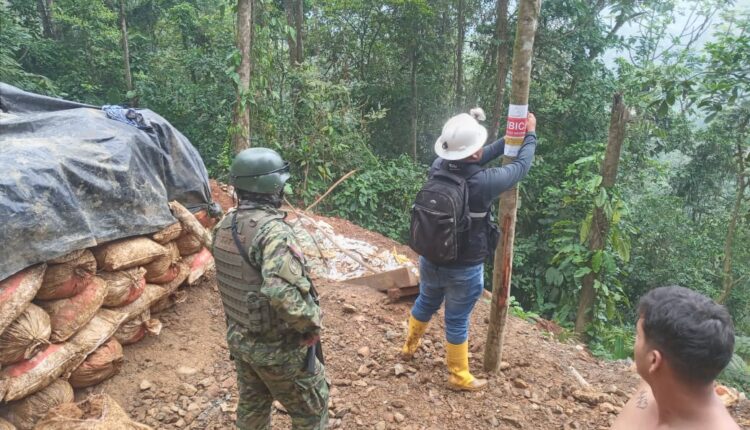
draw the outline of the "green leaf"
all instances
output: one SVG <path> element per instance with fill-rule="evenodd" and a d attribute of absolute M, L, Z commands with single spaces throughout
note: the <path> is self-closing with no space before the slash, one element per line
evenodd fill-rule
<path fill-rule="evenodd" d="M 590 230 L 592 222 L 593 214 L 589 213 L 588 215 L 581 225 L 579 239 L 581 244 L 585 243 L 588 237 Z"/>
<path fill-rule="evenodd" d="M 576 278 L 580 278 L 592 272 L 591 268 L 589 267 L 581 267 L 574 273 L 574 277 Z"/>
<path fill-rule="evenodd" d="M 553 267 L 549 267 L 546 271 L 545 276 L 546 283 L 556 286 L 560 286 L 564 279 L 563 275 L 557 268 Z"/>
<path fill-rule="evenodd" d="M 623 238 L 620 233 L 618 229 L 613 229 L 611 236 L 610 234 L 612 247 L 618 255 L 624 262 L 628 262 L 630 259 L 630 253 L 631 247 L 629 241 Z"/>
<path fill-rule="evenodd" d="M 606 189 L 602 187 L 599 191 L 598 195 L 595 197 L 594 202 L 596 206 L 601 208 L 607 201 L 607 193 Z"/>
<path fill-rule="evenodd" d="M 600 272 L 603 256 L 603 252 L 604 251 L 600 250 L 596 252 L 595 252 L 593 256 L 592 257 L 592 266 L 593 272 L 598 273 Z"/>

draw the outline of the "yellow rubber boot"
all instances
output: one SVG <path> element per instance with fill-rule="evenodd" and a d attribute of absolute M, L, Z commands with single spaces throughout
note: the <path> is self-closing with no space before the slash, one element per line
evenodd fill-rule
<path fill-rule="evenodd" d="M 408 334 L 402 349 L 401 355 L 403 359 L 412 359 L 421 343 L 421 339 L 428 327 L 429 322 L 421 322 L 410 315 L 408 325 Z"/>
<path fill-rule="evenodd" d="M 487 380 L 475 378 L 469 371 L 468 354 L 468 341 L 461 344 L 453 344 L 446 342 L 446 356 L 447 364 L 450 374 L 448 382 L 450 388 L 458 390 L 473 391 L 477 391 L 483 389 L 487 384 Z"/>

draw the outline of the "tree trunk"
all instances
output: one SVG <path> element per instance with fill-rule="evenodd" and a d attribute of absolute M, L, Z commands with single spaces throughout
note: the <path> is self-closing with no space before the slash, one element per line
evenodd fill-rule
<path fill-rule="evenodd" d="M 295 11 L 295 19 L 296 41 L 296 45 L 297 63 L 302 64 L 304 60 L 303 41 L 304 31 L 303 27 L 304 23 L 303 2 L 302 0 L 295 0 L 296 4 Z"/>
<path fill-rule="evenodd" d="M 287 40 L 289 51 L 290 65 L 295 68 L 304 61 L 303 48 L 303 26 L 304 22 L 303 5 L 302 0 L 284 0 L 284 7 L 288 26 L 295 29 L 295 36 L 287 35 Z"/>
<path fill-rule="evenodd" d="M 484 370 L 490 373 L 497 373 L 501 360 L 510 291 L 518 193 L 515 186 L 500 195 L 499 225 L 501 232 L 501 237 L 495 252 L 493 276 L 493 288 L 490 317 L 484 356 Z M 518 25 L 514 45 L 511 103 L 515 107 L 509 111 L 509 126 L 506 130 L 506 141 L 503 165 L 511 163 L 517 155 L 518 149 L 523 141 L 523 134 L 518 138 L 516 128 L 511 128 L 510 117 L 518 118 L 520 114 L 515 111 L 527 111 L 534 40 L 542 0 L 519 0 Z M 523 113 L 523 128 L 525 132 L 525 113 Z"/>
<path fill-rule="evenodd" d="M 457 32 L 456 55 L 455 91 L 454 108 L 455 112 L 459 112 L 463 110 L 463 54 L 465 34 L 465 0 L 457 0 L 457 10 L 458 14 L 457 23 L 458 28 Z"/>
<path fill-rule="evenodd" d="M 602 182 L 600 186 L 608 192 L 608 199 L 611 199 L 610 189 L 615 185 L 622 144 L 625 136 L 626 123 L 628 119 L 628 113 L 620 93 L 615 93 L 613 100 L 607 147 L 601 169 Z M 599 276 L 599 272 L 595 272 L 590 264 L 592 271 L 583 277 L 575 326 L 575 332 L 585 338 L 585 331 L 592 318 L 592 313 L 596 298 L 595 282 Z M 604 249 L 610 225 L 609 221 L 602 207 L 595 206 L 593 210 L 592 224 L 589 231 L 588 247 L 592 254 Z"/>
<path fill-rule="evenodd" d="M 746 176 L 745 154 L 741 143 L 744 137 L 744 132 L 750 119 L 748 116 L 740 127 L 740 137 L 737 142 L 736 146 L 737 168 L 737 192 L 726 236 L 725 240 L 723 261 L 722 278 L 722 292 L 717 302 L 721 304 L 725 303 L 728 299 L 736 283 L 733 277 L 732 270 L 733 244 L 736 232 L 742 217 L 741 211 L 745 193 L 745 191 L 750 184 Z"/>
<path fill-rule="evenodd" d="M 251 70 L 252 18 L 252 0 L 238 0 L 237 7 L 236 38 L 236 44 L 241 56 L 241 61 L 236 70 L 240 80 L 237 84 L 237 98 L 235 108 L 233 130 L 232 136 L 233 148 L 235 154 L 250 147 L 250 122 L 249 107 L 247 100 L 249 96 Z"/>
<path fill-rule="evenodd" d="M 508 66 L 508 0 L 497 0 L 496 7 L 497 20 L 496 23 L 496 39 L 498 44 L 496 51 L 497 70 L 496 79 L 496 95 L 490 124 L 489 137 L 489 141 L 493 142 L 497 139 L 504 106 L 503 103 L 505 84 L 507 78 Z"/>
<path fill-rule="evenodd" d="M 129 56 L 129 46 L 127 24 L 127 20 L 125 4 L 126 0 L 119 0 L 119 17 L 123 55 L 123 66 L 126 89 L 128 93 L 132 93 L 133 89 L 133 84 Z M 130 103 L 132 107 L 137 107 L 138 103 L 138 97 L 133 95 Z"/>
<path fill-rule="evenodd" d="M 53 0 L 37 0 L 37 9 L 42 23 L 43 31 L 43 35 L 48 38 L 56 38 L 55 30 L 53 26 L 52 13 Z"/>
<path fill-rule="evenodd" d="M 412 157 L 415 162 L 417 162 L 417 117 L 418 101 L 416 73 L 417 71 L 417 46 L 412 47 L 410 79 L 411 95 L 411 147 Z"/>

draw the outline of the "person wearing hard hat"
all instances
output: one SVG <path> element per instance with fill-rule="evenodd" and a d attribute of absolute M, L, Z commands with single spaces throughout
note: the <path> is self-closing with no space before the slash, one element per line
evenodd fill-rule
<path fill-rule="evenodd" d="M 509 164 L 501 167 L 484 168 L 483 166 L 505 154 L 504 138 L 486 146 L 487 131 L 477 120 L 484 120 L 484 112 L 477 107 L 469 114 L 463 113 L 450 118 L 445 124 L 434 146 L 437 157 L 430 168 L 428 181 L 417 196 L 412 212 L 410 246 L 419 254 L 420 292 L 408 319 L 408 334 L 401 352 L 403 359 L 410 359 L 415 355 L 432 316 L 445 302 L 445 315 L 446 359 L 449 372 L 448 386 L 454 389 L 473 391 L 483 389 L 488 381 L 476 378 L 470 373 L 468 358 L 468 337 L 469 317 L 483 290 L 485 258 L 493 254 L 499 235 L 490 215 L 490 207 L 503 191 L 510 189 L 526 176 L 531 166 L 537 142 L 535 131 L 536 120 L 533 114 L 528 113 L 526 133 L 517 157 Z"/>
<path fill-rule="evenodd" d="M 285 221 L 286 213 L 280 210 L 284 186 L 289 177 L 289 164 L 276 152 L 267 148 L 252 148 L 240 152 L 233 161 L 231 168 L 231 182 L 237 194 L 238 206 L 227 214 L 216 227 L 213 251 L 216 264 L 218 284 L 227 322 L 227 344 L 237 370 L 239 401 L 237 409 L 237 428 L 243 430 L 269 429 L 273 400 L 278 400 L 290 415 L 294 429 L 325 429 L 328 416 L 328 390 L 320 347 L 321 313 L 315 289 L 308 275 L 308 270 L 292 229 Z"/>

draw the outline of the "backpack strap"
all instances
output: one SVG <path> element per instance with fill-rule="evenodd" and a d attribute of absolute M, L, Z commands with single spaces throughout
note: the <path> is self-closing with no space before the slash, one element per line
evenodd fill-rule
<path fill-rule="evenodd" d="M 449 171 L 446 165 L 452 161 L 447 160 L 443 160 L 438 169 L 434 171 L 433 176 L 439 176 L 448 178 L 452 181 L 459 185 L 464 184 L 468 187 L 468 179 L 485 169 L 477 163 L 462 163 L 463 165 L 460 174 L 457 171 L 456 173 Z M 489 212 L 473 212 L 469 211 L 468 216 L 473 219 L 478 219 L 485 218 Z M 465 195 L 465 207 L 469 209 L 468 198 L 468 189 Z"/>

